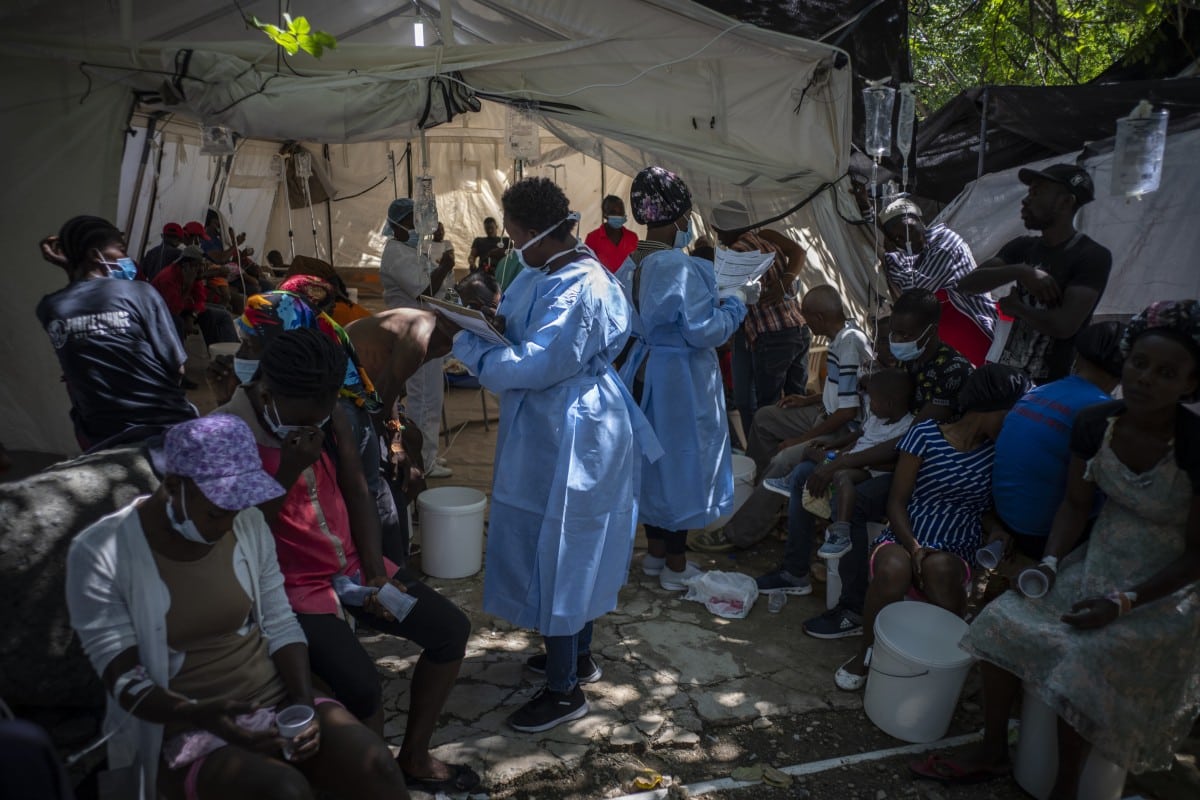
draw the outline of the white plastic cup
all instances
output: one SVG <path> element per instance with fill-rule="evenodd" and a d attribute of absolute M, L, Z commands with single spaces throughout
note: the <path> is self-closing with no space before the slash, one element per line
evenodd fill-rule
<path fill-rule="evenodd" d="M 309 727 L 315 719 L 315 711 L 311 706 L 303 705 L 292 705 L 281 710 L 276 716 L 275 722 L 280 736 L 287 741 L 283 749 L 283 754 L 286 760 L 292 759 L 293 751 L 289 742 Z"/>
<path fill-rule="evenodd" d="M 1029 568 L 1022 571 L 1018 576 L 1017 585 L 1022 594 L 1031 599 L 1041 598 L 1049 591 L 1050 585 L 1048 578 L 1039 568 Z"/>
<path fill-rule="evenodd" d="M 999 565 L 1004 553 L 1004 542 L 1001 540 L 996 540 L 985 547 L 981 548 L 976 551 L 976 559 L 979 566 L 986 570 L 995 570 Z"/>

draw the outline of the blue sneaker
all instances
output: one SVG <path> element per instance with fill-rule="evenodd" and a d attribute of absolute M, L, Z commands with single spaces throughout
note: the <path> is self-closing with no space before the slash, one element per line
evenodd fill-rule
<path fill-rule="evenodd" d="M 779 592 L 785 594 L 801 596 L 812 594 L 812 586 L 809 576 L 795 576 L 785 570 L 780 569 L 757 578 L 756 581 L 759 591 L 765 593 Z"/>
<path fill-rule="evenodd" d="M 820 615 L 804 622 L 802 626 L 805 633 L 810 636 L 821 639 L 837 639 L 863 635 L 863 622 L 861 616 L 839 605 Z"/>
<path fill-rule="evenodd" d="M 826 534 L 826 542 L 818 549 L 818 557 L 825 559 L 836 559 L 842 557 L 852 549 L 852 544 L 849 532 L 850 524 L 843 522 L 834 522 L 828 528 Z"/>
<path fill-rule="evenodd" d="M 761 485 L 768 490 L 786 497 L 790 498 L 791 494 L 791 486 L 788 476 L 783 477 L 769 478 L 764 478 Z"/>

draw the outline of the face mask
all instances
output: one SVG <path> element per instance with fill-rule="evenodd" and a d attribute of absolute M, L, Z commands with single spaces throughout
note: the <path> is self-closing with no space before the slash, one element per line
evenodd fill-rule
<path fill-rule="evenodd" d="M 899 342 L 895 341 L 894 336 L 889 333 L 889 344 L 892 355 L 899 361 L 904 362 L 912 361 L 919 357 L 924 347 L 919 343 L 929 330 L 931 326 L 927 326 L 915 340 L 907 342 Z"/>
<path fill-rule="evenodd" d="M 271 404 L 269 408 L 264 408 L 264 417 L 267 425 L 275 436 L 281 440 L 286 439 L 288 435 L 294 432 L 302 430 L 310 426 L 294 425 L 283 425 L 274 400 L 272 399 Z M 328 416 L 315 427 L 324 428 L 332 417 Z"/>
<path fill-rule="evenodd" d="M 693 235 L 690 217 L 687 221 L 687 227 L 683 230 L 676 229 L 674 241 L 674 249 L 680 249 L 685 248 L 692 242 Z"/>
<path fill-rule="evenodd" d="M 607 216 L 607 225 L 614 229 L 620 229 L 627 223 L 627 216 Z"/>
<path fill-rule="evenodd" d="M 240 383 L 249 383 L 253 378 L 258 368 L 259 361 L 256 359 L 243 359 L 235 356 L 233 363 L 234 371 Z"/>
<path fill-rule="evenodd" d="M 555 259 L 564 254 L 578 249 L 578 245 L 559 252 L 546 259 L 543 265 L 537 266 L 530 265 L 525 259 L 523 252 L 527 249 L 535 244 L 557 228 L 562 222 L 571 221 L 578 221 L 580 216 L 577 212 L 570 212 L 566 218 L 560 222 L 550 227 L 527 242 L 524 246 L 515 249 L 518 261 L 523 269 L 535 269 L 542 270 Z"/>
<path fill-rule="evenodd" d="M 188 516 L 186 508 L 186 489 L 181 484 L 180 491 L 180 501 L 183 517 L 182 521 L 176 518 L 173 504 L 168 497 L 167 508 L 168 519 L 171 525 L 184 539 L 196 543 L 212 546 L 216 543 L 205 539 L 193 521 Z"/>
<path fill-rule="evenodd" d="M 113 261 L 105 259 L 101 253 L 97 250 L 97 261 L 107 267 L 109 272 L 109 277 L 114 278 L 128 280 L 135 280 L 137 277 L 137 266 L 133 259 L 128 257 L 123 257 Z"/>

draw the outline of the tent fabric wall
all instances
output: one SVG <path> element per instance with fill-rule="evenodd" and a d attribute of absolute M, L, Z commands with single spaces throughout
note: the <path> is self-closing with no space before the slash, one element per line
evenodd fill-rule
<path fill-rule="evenodd" d="M 1200 249 L 1200 227 L 1196 223 L 1195 197 L 1200 196 L 1200 130 L 1168 135 L 1160 188 L 1139 200 L 1111 195 L 1110 191 L 1113 157 L 1112 152 L 1086 157 L 1076 154 L 1039 161 L 986 176 L 970 184 L 937 218 L 962 235 L 979 263 L 995 255 L 1006 241 L 1031 232 L 1025 230 L 1019 217 L 1019 204 L 1027 189 L 1016 178 L 1019 168 L 1040 169 L 1059 162 L 1081 163 L 1091 174 L 1096 187 L 1096 200 L 1080 209 L 1075 226 L 1113 252 L 1113 266 L 1109 281 L 1096 312 L 1100 316 L 1127 316 L 1138 312 L 1155 300 L 1200 298 L 1200 272 L 1193 267 Z"/>
<path fill-rule="evenodd" d="M 78 451 L 68 413 L 69 405 L 55 354 L 34 313 L 40 298 L 66 286 L 65 273 L 40 259 L 37 242 L 77 214 L 91 214 L 114 219 L 125 124 L 131 103 L 126 87 L 96 84 L 86 104 L 78 101 L 85 82 L 74 65 L 0 55 L 0 142 L 8 201 L 0 222 L 0 237 L 10 245 L 4 292 L 0 292 L 0 364 L 4 373 L 0 385 L 0 441 L 8 448 L 70 454 Z"/>

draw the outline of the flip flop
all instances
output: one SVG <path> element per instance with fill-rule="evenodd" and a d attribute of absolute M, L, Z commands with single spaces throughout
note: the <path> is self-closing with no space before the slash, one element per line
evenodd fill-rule
<path fill-rule="evenodd" d="M 951 785 L 969 785 L 983 782 L 1008 775 L 1012 769 L 1007 765 L 996 767 L 981 767 L 969 768 L 945 755 L 932 754 L 925 759 L 911 762 L 908 765 L 910 772 L 919 777 Z"/>
<path fill-rule="evenodd" d="M 474 789 L 479 785 L 481 780 L 478 774 L 471 768 L 465 765 L 447 764 L 452 773 L 446 779 L 439 779 L 431 777 L 416 777 L 402 770 L 407 788 L 411 790 L 416 790 L 435 795 L 439 793 L 466 792 Z"/>

